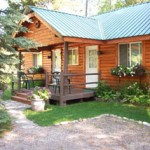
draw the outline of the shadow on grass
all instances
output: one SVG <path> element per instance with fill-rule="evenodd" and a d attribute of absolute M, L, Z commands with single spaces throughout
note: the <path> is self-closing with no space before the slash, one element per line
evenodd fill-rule
<path fill-rule="evenodd" d="M 110 103 L 106 103 L 102 102 L 93 101 L 91 102 L 87 102 L 70 105 L 63 107 L 58 106 L 48 105 L 45 111 L 43 112 L 35 112 L 29 109 L 25 110 L 24 112 L 28 119 L 29 119 L 41 126 L 46 126 L 62 122 L 63 121 L 69 121 L 76 120 L 82 118 L 89 118 L 97 116 L 103 114 L 112 114 L 117 115 L 122 117 L 126 117 L 132 119 L 149 122 L 150 124 L 150 108 L 148 107 L 140 106 L 136 106 L 129 104 Z"/>

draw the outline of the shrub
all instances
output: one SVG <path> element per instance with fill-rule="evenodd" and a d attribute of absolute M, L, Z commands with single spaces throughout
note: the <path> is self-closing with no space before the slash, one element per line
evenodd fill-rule
<path fill-rule="evenodd" d="M 11 126 L 11 118 L 10 117 L 2 105 L 0 103 L 0 136 L 2 136 L 2 133 L 7 130 L 10 130 Z"/>
<path fill-rule="evenodd" d="M 96 93 L 96 97 L 100 98 L 105 101 L 112 101 L 116 102 L 129 103 L 141 105 L 145 105 L 150 106 L 150 87 L 149 89 L 147 85 L 142 85 L 136 82 L 128 84 L 121 88 L 117 91 L 113 90 L 110 86 L 105 83 L 106 82 L 101 81 L 98 85 L 95 92 Z"/>
<path fill-rule="evenodd" d="M 95 92 L 96 97 L 101 98 L 106 101 L 111 101 L 109 100 L 116 99 L 114 100 L 118 99 L 119 95 L 120 97 L 120 93 L 117 92 L 110 87 L 106 82 L 102 81 L 101 80 L 98 84 L 98 85 Z"/>

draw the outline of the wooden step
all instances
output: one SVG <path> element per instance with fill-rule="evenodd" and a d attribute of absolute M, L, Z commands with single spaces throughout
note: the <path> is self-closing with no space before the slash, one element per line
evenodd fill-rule
<path fill-rule="evenodd" d="M 18 97 L 27 98 L 29 95 L 29 93 L 25 93 L 19 92 L 17 94 Z"/>
<path fill-rule="evenodd" d="M 31 105 L 31 101 L 26 98 L 21 97 L 17 96 L 12 96 L 11 99 L 19 102 Z"/>

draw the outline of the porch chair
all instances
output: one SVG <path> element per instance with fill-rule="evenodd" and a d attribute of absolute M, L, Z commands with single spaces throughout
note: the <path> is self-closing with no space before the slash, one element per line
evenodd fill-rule
<path fill-rule="evenodd" d="M 31 89 L 30 88 L 31 82 L 34 88 L 34 82 L 33 77 L 27 76 L 27 74 L 23 72 L 20 72 L 20 77 L 22 82 L 23 80 L 23 88 L 25 85 L 26 90 L 27 88 Z"/>
<path fill-rule="evenodd" d="M 57 88 L 60 94 L 60 85 L 59 87 L 60 83 L 60 76 L 56 76 L 56 75 L 60 75 L 60 72 L 56 72 L 58 71 L 52 73 L 52 77 L 55 81 L 55 83 L 53 84 L 49 84 L 53 86 L 55 94 L 57 92 Z M 69 95 L 71 92 L 71 86 L 69 86 Z M 67 82 L 69 84 L 70 84 L 70 80 L 68 77 Z"/>

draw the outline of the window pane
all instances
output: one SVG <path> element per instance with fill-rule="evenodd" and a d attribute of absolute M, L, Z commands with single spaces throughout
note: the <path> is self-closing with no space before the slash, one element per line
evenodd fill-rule
<path fill-rule="evenodd" d="M 37 54 L 33 54 L 33 66 L 37 67 L 38 63 L 37 65 Z"/>
<path fill-rule="evenodd" d="M 89 68 L 97 68 L 97 61 L 96 63 L 97 57 L 97 50 L 89 50 Z"/>
<path fill-rule="evenodd" d="M 129 64 L 129 52 L 128 48 L 129 50 L 129 45 L 127 44 L 120 44 L 119 47 L 119 51 L 120 49 L 119 54 L 120 55 L 119 58 L 120 65 L 123 65 L 128 66 Z"/>
<path fill-rule="evenodd" d="M 74 65 L 78 64 L 78 49 L 70 49 L 69 52 L 69 63 L 70 65 Z"/>
<path fill-rule="evenodd" d="M 37 62 L 38 66 L 42 66 L 42 53 L 39 53 L 38 56 Z"/>
<path fill-rule="evenodd" d="M 141 64 L 141 44 L 139 43 L 132 43 L 131 46 L 131 65 Z"/>
<path fill-rule="evenodd" d="M 69 61 L 68 59 L 69 62 L 67 63 L 72 64 L 72 50 L 69 50 Z"/>

